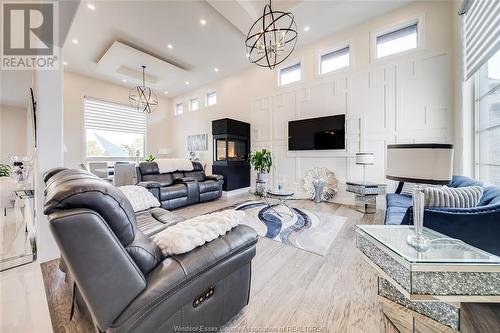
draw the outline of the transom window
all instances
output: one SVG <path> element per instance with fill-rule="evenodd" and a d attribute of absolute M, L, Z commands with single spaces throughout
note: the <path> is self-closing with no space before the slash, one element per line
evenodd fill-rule
<path fill-rule="evenodd" d="M 332 51 L 324 54 L 320 56 L 320 74 L 324 74 L 344 68 L 350 66 L 350 47 L 348 46 L 343 48 Z"/>
<path fill-rule="evenodd" d="M 385 33 L 381 34 L 376 37 L 376 59 L 392 55 L 413 49 L 415 49 L 419 46 L 418 43 L 418 23 L 411 23 L 413 24 Z"/>
<path fill-rule="evenodd" d="M 129 106 L 99 100 L 86 97 L 84 99 L 84 114 L 85 156 L 86 160 L 124 160 L 135 159 L 137 152 L 140 157 L 144 156 L 145 147 L 146 125 L 146 115 Z"/>
<path fill-rule="evenodd" d="M 209 106 L 216 105 L 217 103 L 217 95 L 216 91 L 210 91 L 212 92 L 208 92 L 206 96 L 206 105 Z"/>
<path fill-rule="evenodd" d="M 175 113 L 175 115 L 179 115 L 183 114 L 183 103 L 177 103 L 175 107 L 174 115 Z"/>
<path fill-rule="evenodd" d="M 500 185 L 500 81 L 500 48 L 479 70 L 475 75 L 475 91 L 474 95 L 475 103 L 475 177 L 488 184 Z"/>
<path fill-rule="evenodd" d="M 199 103 L 198 98 L 194 98 L 190 99 L 190 109 L 191 111 L 195 111 L 199 109 Z"/>
<path fill-rule="evenodd" d="M 300 63 L 296 63 L 296 64 L 283 68 L 279 70 L 278 79 L 278 84 L 280 87 L 291 83 L 296 82 L 301 80 L 301 65 Z"/>

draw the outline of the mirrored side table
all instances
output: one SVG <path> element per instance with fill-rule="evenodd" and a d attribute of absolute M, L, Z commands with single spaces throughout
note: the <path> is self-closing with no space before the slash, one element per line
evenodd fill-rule
<path fill-rule="evenodd" d="M 376 199 L 378 195 L 385 193 L 386 189 L 386 184 L 378 183 L 349 182 L 346 182 L 347 188 L 347 192 L 355 193 L 355 209 L 365 214 L 371 214 L 375 213 L 376 209 Z"/>
<path fill-rule="evenodd" d="M 403 225 L 356 225 L 356 245 L 362 256 L 378 273 L 378 293 L 383 302 L 383 312 L 394 325 L 407 326 L 400 332 L 429 332 L 456 333 L 461 331 L 462 324 L 470 326 L 480 322 L 485 322 L 487 312 L 471 317 L 463 316 L 461 312 L 464 304 L 493 303 L 500 303 L 500 257 L 424 227 L 423 234 L 431 240 L 431 248 L 421 253 L 406 243 L 406 237 L 414 232 L 413 226 Z M 489 328 L 478 332 L 498 332 L 498 320 L 488 319 L 484 326 Z M 406 318 L 408 325 L 402 325 L 402 318 Z M 434 328 L 421 329 L 423 325 Z"/>

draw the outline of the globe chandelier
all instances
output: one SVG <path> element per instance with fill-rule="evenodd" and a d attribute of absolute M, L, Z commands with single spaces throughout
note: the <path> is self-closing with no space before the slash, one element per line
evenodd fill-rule
<path fill-rule="evenodd" d="M 293 14 L 289 12 L 277 11 L 272 9 L 270 0 L 268 5 L 265 6 L 262 15 L 251 27 L 247 35 L 245 43 L 247 51 L 247 56 L 250 62 L 262 67 L 266 67 L 273 69 L 288 58 L 293 51 L 297 42 L 298 33 Z"/>
<path fill-rule="evenodd" d="M 138 112 L 148 113 L 147 114 L 151 113 L 155 110 L 158 105 L 158 99 L 153 90 L 145 85 L 145 70 L 146 66 L 142 65 L 142 86 L 137 86 L 130 91 L 129 96 L 130 105 L 137 109 Z"/>

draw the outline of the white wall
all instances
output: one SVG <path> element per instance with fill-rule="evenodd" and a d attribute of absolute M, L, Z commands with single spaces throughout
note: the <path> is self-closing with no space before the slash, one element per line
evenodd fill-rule
<path fill-rule="evenodd" d="M 64 72 L 64 142 L 68 149 L 68 152 L 64 154 L 64 165 L 68 167 L 77 167 L 84 162 L 84 141 L 84 97 L 87 96 L 104 100 L 129 105 L 128 97 L 130 89 L 123 86 L 117 85 L 69 72 Z M 158 149 L 169 146 L 170 138 L 169 125 L 172 112 L 170 112 L 170 100 L 159 95 L 159 105 L 157 109 L 146 117 L 147 123 L 146 154 L 158 155 Z"/>
<path fill-rule="evenodd" d="M 59 257 L 59 250 L 49 229 L 49 224 L 47 218 L 43 213 L 44 209 L 44 193 L 45 185 L 43 181 L 43 177 L 44 173 L 53 168 L 63 166 L 63 72 L 61 68 L 57 70 L 41 70 L 36 72 L 34 82 L 35 99 L 37 103 L 37 147 L 35 151 L 36 166 L 35 167 L 35 197 L 36 211 L 35 215 L 37 250 L 37 260 L 42 263 Z"/>
<path fill-rule="evenodd" d="M 358 150 L 375 152 L 375 166 L 367 168 L 367 179 L 373 181 L 385 181 L 385 146 L 390 143 L 429 142 L 454 143 L 453 30 L 452 15 L 456 15 L 450 2 L 416 2 L 358 26 L 336 33 L 329 37 L 294 51 L 290 61 L 301 60 L 303 70 L 301 82 L 282 88 L 277 87 L 276 70 L 253 67 L 239 74 L 225 78 L 213 84 L 172 99 L 172 111 L 176 102 L 184 102 L 184 114 L 172 118 L 172 129 L 176 156 L 185 156 L 187 149 L 186 139 L 188 134 L 211 133 L 211 120 L 227 117 L 250 122 L 252 130 L 252 148 L 268 147 L 272 150 L 274 157 L 273 177 L 279 174 L 284 176 L 287 186 L 301 188 L 301 181 L 307 170 L 317 166 L 324 166 L 335 172 L 339 181 L 353 180 L 362 178 L 362 169 L 355 166 L 353 156 Z M 287 122 L 291 120 L 331 115 L 343 113 L 347 114 L 347 151 L 303 152 L 288 152 L 287 147 Z M 423 44 L 419 50 L 380 61 L 371 60 L 371 38 L 376 32 L 417 18 L 422 18 Z M 351 68 L 324 77 L 317 75 L 318 53 L 347 42 L 351 45 Z M 217 90 L 218 105 L 192 112 L 186 111 L 189 97 L 203 98 L 204 94 L 211 89 Z M 209 150 L 201 156 L 211 163 L 212 143 L 210 139 Z"/>
<path fill-rule="evenodd" d="M 26 108 L 4 105 L 0 105 L 0 163 L 10 163 L 9 157 L 14 155 L 21 156 L 27 155 L 27 110 Z"/>

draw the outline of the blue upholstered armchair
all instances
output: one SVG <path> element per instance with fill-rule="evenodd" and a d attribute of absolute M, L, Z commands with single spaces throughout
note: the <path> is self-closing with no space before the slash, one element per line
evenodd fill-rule
<path fill-rule="evenodd" d="M 478 205 L 473 208 L 425 208 L 424 215 L 424 226 L 444 234 L 450 237 L 460 239 L 469 244 L 477 247 L 496 255 L 500 255 L 500 186 L 485 186 L 483 195 Z M 396 192 L 387 194 L 387 206 L 385 224 L 413 224 L 412 217 L 412 201 L 410 196 L 401 194 L 401 185 Z M 461 187 L 478 185 L 483 187 L 482 183 L 471 178 L 463 176 L 454 176 L 449 187 Z"/>

